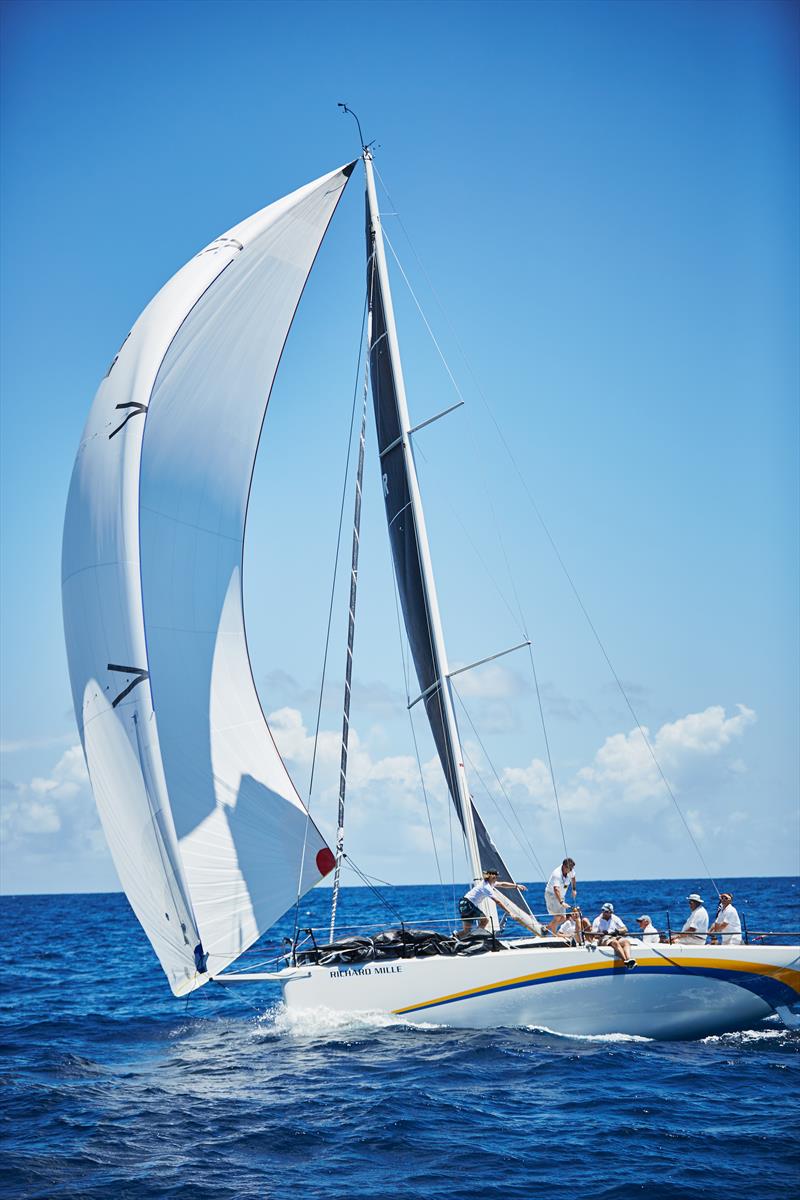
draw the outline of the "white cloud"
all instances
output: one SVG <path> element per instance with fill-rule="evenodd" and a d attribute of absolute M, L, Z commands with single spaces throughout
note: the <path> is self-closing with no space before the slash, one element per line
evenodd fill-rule
<path fill-rule="evenodd" d="M 652 736 L 647 728 L 643 727 L 653 751 L 652 755 L 639 728 L 609 736 L 598 750 L 590 764 L 580 769 L 560 789 L 561 803 L 565 811 L 583 815 L 601 811 L 609 817 L 648 802 L 650 807 L 668 802 L 668 796 L 653 754 L 676 794 L 691 783 L 693 775 L 704 760 L 716 758 L 756 720 L 755 711 L 739 704 L 735 715 L 727 717 L 723 706 L 711 706 L 702 712 L 694 713 L 665 724 Z M 509 786 L 519 788 L 534 800 L 541 800 L 549 791 L 549 777 L 542 761 L 535 758 L 527 768 L 506 768 L 502 778 Z M 725 767 L 741 774 L 746 768 L 739 757 Z M 692 815 L 696 827 L 700 828 L 700 813 Z"/>
<path fill-rule="evenodd" d="M 348 829 L 362 849 L 383 842 L 396 855 L 415 855 L 431 850 L 431 837 L 417 759 L 411 755 L 374 756 L 352 727 L 349 739 L 347 791 L 348 801 Z M 286 707 L 269 714 L 267 720 L 279 749 L 304 799 L 306 794 L 314 743 L 313 733 L 308 731 L 298 710 Z M 330 839 L 338 795 L 341 739 L 339 731 L 323 730 L 318 737 L 312 805 L 313 817 Z M 428 803 L 439 819 L 446 813 L 446 791 L 437 757 L 421 764 Z"/>
<path fill-rule="evenodd" d="M 68 781 L 83 785 L 88 783 L 88 773 L 82 748 L 79 744 L 74 745 L 64 752 L 53 770 L 54 777 L 58 780 Z"/>
<path fill-rule="evenodd" d="M 530 689 L 516 673 L 496 663 L 488 663 L 457 676 L 457 690 L 464 697 L 498 700 L 515 697 Z M 451 670 L 456 670 L 465 664 L 454 664 Z"/>
<path fill-rule="evenodd" d="M 756 720 L 755 711 L 739 703 L 737 715 L 727 718 L 723 706 L 711 706 L 702 712 L 688 715 L 671 724 L 666 724 L 657 732 L 654 749 L 660 760 L 667 763 L 673 758 L 681 758 L 687 751 L 702 754 L 716 754 L 733 740 L 741 736 L 745 728 Z"/>
<path fill-rule="evenodd" d="M 385 878 L 401 881 L 435 879 L 428 811 L 437 834 L 440 863 L 448 876 L 453 854 L 457 873 L 463 868 L 462 840 L 435 752 L 421 764 L 428 800 L 423 793 L 415 755 L 390 753 L 380 726 L 363 737 L 351 729 L 348 788 L 348 849 L 357 864 Z M 630 873 L 631 859 L 651 862 L 657 853 L 667 857 L 685 843 L 686 835 L 637 728 L 608 736 L 587 765 L 557 783 L 571 850 L 595 873 Z M 748 778 L 740 750 L 743 736 L 756 719 L 754 711 L 742 705 L 729 715 L 718 705 L 662 725 L 652 736 L 653 748 L 672 786 L 694 836 L 718 852 L 725 838 L 741 839 L 741 829 L 750 818 L 747 796 L 740 791 Z M 21 862 L 26 856 L 42 865 L 57 855 L 66 856 L 76 873 L 108 855 L 88 783 L 81 747 L 73 744 L 50 767 L 24 783 L 3 783 L 2 825 L 5 843 Z M 534 757 L 526 766 L 509 766 L 500 772 L 502 785 L 512 797 L 518 818 L 542 856 L 559 852 L 551 782 L 546 762 Z M 531 863 L 504 825 L 505 801 L 478 744 L 465 743 L 469 773 L 477 801 L 520 874 L 528 873 Z M 333 838 L 339 778 L 340 730 L 322 729 L 318 740 L 312 815 L 330 842 Z M 307 791 L 314 740 L 298 709 L 286 706 L 268 714 L 271 730 L 303 797 Z M 656 835 L 653 845 L 635 842 L 634 828 Z M 491 802 L 481 787 L 473 763 L 492 795 Z"/>
<path fill-rule="evenodd" d="M 63 753 L 47 776 L 35 776 L 26 783 L 12 785 L 6 789 L 2 807 L 2 837 L 7 846 L 24 840 L 58 833 L 61 844 L 95 852 L 103 847 L 98 818 L 92 801 L 82 748 L 75 744 Z"/>
<path fill-rule="evenodd" d="M 552 796 L 552 784 L 549 770 L 544 762 L 534 757 L 528 767 L 520 768 L 505 768 L 502 774 L 503 783 L 508 787 L 522 789 L 531 797 L 536 800 Z"/>

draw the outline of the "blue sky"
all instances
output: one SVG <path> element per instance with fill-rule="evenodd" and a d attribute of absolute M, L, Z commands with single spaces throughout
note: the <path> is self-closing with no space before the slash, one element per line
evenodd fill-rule
<path fill-rule="evenodd" d="M 161 284 L 210 238 L 261 206 L 356 154 L 355 128 L 335 107 L 343 99 L 358 111 L 388 190 L 386 228 L 468 403 L 418 438 L 419 464 L 451 661 L 464 664 L 519 641 L 515 588 L 533 641 L 570 850 L 585 877 L 704 875 L 493 426 L 496 417 L 644 725 L 714 876 L 798 871 L 798 247 L 797 8 L 787 3 L 71 3 L 3 4 L 2 706 L 3 890 L 99 890 L 117 886 L 85 780 L 71 707 L 61 623 L 59 562 L 62 519 L 73 458 L 95 388 L 132 322 Z M 245 569 L 248 627 L 260 697 L 301 791 L 305 792 L 363 295 L 363 182 L 353 176 L 299 312 L 271 404 L 254 486 Z M 407 717 L 377 469 L 368 459 L 355 676 L 351 854 L 367 871 L 400 882 L 435 881 L 435 866 Z M 460 679 L 460 693 L 545 869 L 562 854 L 527 659 L 513 656 Z M 396 303 L 413 420 L 423 420 L 457 398 L 398 275 Z M 345 619 L 343 595 L 334 636 L 314 813 L 324 828 L 333 822 Z M 488 787 L 475 798 L 520 877 L 537 879 L 536 863 L 507 834 L 508 807 L 462 716 L 468 753 Z M 441 862 L 451 871 L 447 809 L 424 729 L 417 727 Z"/>

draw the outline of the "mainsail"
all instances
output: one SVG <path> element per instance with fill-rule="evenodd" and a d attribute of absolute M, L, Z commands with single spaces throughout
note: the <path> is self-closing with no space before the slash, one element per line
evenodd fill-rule
<path fill-rule="evenodd" d="M 74 704 L 92 786 L 120 880 L 176 994 L 187 993 L 232 962 L 303 893 L 333 868 L 333 856 L 308 816 L 266 726 L 251 673 L 244 628 L 241 575 L 244 531 L 254 461 L 270 390 L 294 314 L 323 237 L 354 164 L 348 164 L 265 208 L 212 242 L 167 283 L 139 317 L 96 394 L 74 467 L 65 522 L 62 568 L 64 620 Z"/>
<path fill-rule="evenodd" d="M 367 170 L 367 244 L 371 326 L 370 349 L 370 376 L 376 422 L 382 484 L 394 567 L 408 639 L 423 702 L 452 800 L 470 848 L 475 873 L 494 867 L 504 879 L 512 878 L 469 795 L 456 719 L 414 460 L 390 295 L 371 161 L 368 150 L 364 156 Z M 521 893 L 515 889 L 509 895 L 526 912 L 530 911 Z"/>

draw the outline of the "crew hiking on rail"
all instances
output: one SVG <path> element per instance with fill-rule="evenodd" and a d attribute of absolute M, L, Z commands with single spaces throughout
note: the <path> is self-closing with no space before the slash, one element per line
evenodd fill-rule
<path fill-rule="evenodd" d="M 506 905 L 503 898 L 496 889 L 504 888 L 523 892 L 527 890 L 525 885 L 507 881 L 498 881 L 498 872 L 494 869 L 483 870 L 483 880 L 472 887 L 459 901 L 459 912 L 462 919 L 462 928 L 457 935 L 463 937 L 471 932 L 473 924 L 476 920 L 480 928 L 485 929 L 489 923 L 489 917 L 477 906 L 481 901 L 491 899 L 505 909 Z"/>

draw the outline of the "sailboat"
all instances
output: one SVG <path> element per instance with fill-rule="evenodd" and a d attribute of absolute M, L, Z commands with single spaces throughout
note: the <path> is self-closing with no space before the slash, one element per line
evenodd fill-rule
<path fill-rule="evenodd" d="M 385 931 L 359 957 L 294 946 L 284 965 L 272 973 L 229 969 L 307 891 L 341 865 L 341 832 L 335 855 L 315 825 L 287 771 L 265 719 L 252 675 L 244 623 L 242 561 L 250 486 L 267 406 L 287 337 L 319 249 L 346 186 L 360 160 L 366 179 L 369 376 L 377 429 L 379 462 L 395 576 L 419 691 L 476 882 L 488 867 L 513 880 L 474 804 L 465 769 L 418 479 L 370 147 L 359 157 L 257 212 L 208 244 L 166 283 L 136 321 L 99 385 L 78 450 L 66 510 L 62 568 L 64 622 L 74 706 L 94 798 L 122 886 L 177 997 L 215 980 L 252 985 L 277 979 L 289 1008 L 391 1013 L 399 1018 L 467 1027 L 530 1025 L 568 1034 L 620 1033 L 658 1038 L 696 1037 L 741 1028 L 777 1012 L 792 1023 L 800 995 L 797 946 L 697 946 L 632 944 L 637 970 L 624 970 L 610 947 L 568 944 L 542 931 L 519 889 L 508 893 L 509 908 L 527 931 L 514 939 L 498 928 L 494 903 L 481 903 L 491 925 L 483 939 L 424 938 L 424 954 L 409 931 Z"/>

